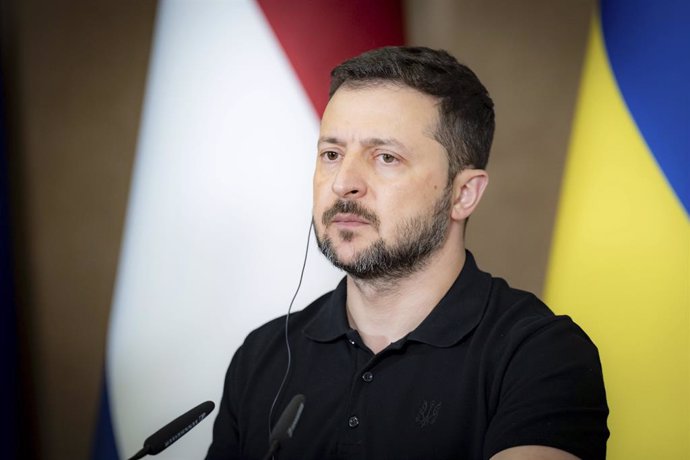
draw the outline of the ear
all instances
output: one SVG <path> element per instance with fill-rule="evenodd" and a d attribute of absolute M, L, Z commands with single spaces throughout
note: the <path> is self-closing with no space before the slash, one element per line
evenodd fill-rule
<path fill-rule="evenodd" d="M 479 169 L 465 169 L 458 173 L 453 182 L 453 205 L 451 214 L 451 218 L 458 221 L 465 220 L 470 216 L 480 201 L 489 180 L 487 171 Z"/>

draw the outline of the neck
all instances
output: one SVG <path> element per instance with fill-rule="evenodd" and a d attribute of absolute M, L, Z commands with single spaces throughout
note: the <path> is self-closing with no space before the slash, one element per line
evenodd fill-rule
<path fill-rule="evenodd" d="M 391 343 L 401 339 L 416 328 L 429 314 L 447 292 L 459 274 L 465 262 L 465 249 L 461 239 L 451 233 L 445 244 L 429 258 L 428 262 L 419 270 L 401 279 L 362 280 L 347 276 L 347 310 L 350 326 L 357 330 L 365 343 L 374 353 L 378 353 Z M 453 240 L 460 242 L 452 244 Z"/>

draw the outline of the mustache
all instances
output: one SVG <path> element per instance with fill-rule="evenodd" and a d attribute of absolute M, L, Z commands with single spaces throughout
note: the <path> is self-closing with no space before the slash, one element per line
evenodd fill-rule
<path fill-rule="evenodd" d="M 375 213 L 367 209 L 356 201 L 349 201 L 339 200 L 334 203 L 334 205 L 323 213 L 322 218 L 322 222 L 324 226 L 328 225 L 336 215 L 341 213 L 346 214 L 352 214 L 365 219 L 377 229 L 379 225 L 379 220 Z"/>

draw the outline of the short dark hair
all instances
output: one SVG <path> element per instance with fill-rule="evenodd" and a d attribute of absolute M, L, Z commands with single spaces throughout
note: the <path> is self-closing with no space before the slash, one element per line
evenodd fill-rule
<path fill-rule="evenodd" d="M 443 145 L 448 153 L 450 179 L 454 178 L 457 173 L 466 168 L 484 169 L 487 165 L 495 127 L 493 103 L 486 89 L 472 71 L 444 50 L 435 50 L 425 47 L 385 47 L 366 52 L 342 63 L 332 70 L 329 99 L 341 86 L 355 88 L 389 82 L 407 86 L 439 99 L 439 124 L 434 134 L 437 141 Z"/>

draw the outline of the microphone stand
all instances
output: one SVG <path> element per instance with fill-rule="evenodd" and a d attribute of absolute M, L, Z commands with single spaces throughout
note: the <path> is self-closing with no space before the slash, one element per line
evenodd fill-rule
<path fill-rule="evenodd" d="M 271 444 L 269 450 L 263 459 L 264 460 L 271 460 L 273 456 L 277 451 L 280 445 L 280 443 L 278 440 L 274 440 Z"/>

